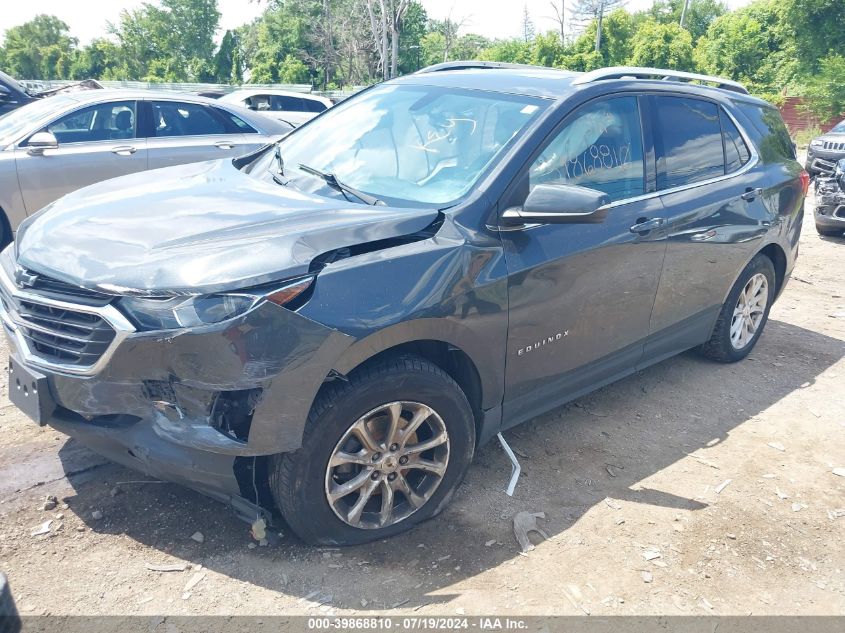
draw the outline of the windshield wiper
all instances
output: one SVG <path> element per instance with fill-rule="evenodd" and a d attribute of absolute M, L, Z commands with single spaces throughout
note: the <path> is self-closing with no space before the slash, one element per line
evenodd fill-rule
<path fill-rule="evenodd" d="M 325 181 L 331 187 L 343 193 L 346 198 L 347 193 L 352 194 L 363 202 L 369 205 L 385 205 L 383 201 L 369 194 L 360 191 L 339 181 L 333 173 L 328 173 L 300 163 L 299 169 L 305 172 L 318 177 Z"/>

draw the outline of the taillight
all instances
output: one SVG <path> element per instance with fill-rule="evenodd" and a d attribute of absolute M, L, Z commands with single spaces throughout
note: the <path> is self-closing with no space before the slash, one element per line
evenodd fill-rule
<path fill-rule="evenodd" d="M 803 195 L 804 193 L 805 197 L 808 192 L 810 183 L 810 175 L 806 170 L 802 170 L 800 174 L 800 178 L 802 187 Z"/>

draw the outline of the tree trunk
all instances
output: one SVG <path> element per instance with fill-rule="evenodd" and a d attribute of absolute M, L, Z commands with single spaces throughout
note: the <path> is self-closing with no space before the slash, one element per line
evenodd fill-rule
<path fill-rule="evenodd" d="M 600 51 L 602 35 L 602 28 L 604 8 L 604 0 L 602 1 L 599 6 L 598 20 L 597 25 L 597 30 L 595 44 L 595 52 L 599 53 Z"/>

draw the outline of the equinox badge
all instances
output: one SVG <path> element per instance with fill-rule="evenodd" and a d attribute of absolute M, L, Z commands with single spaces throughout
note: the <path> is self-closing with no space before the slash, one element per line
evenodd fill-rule
<path fill-rule="evenodd" d="M 565 337 L 569 335 L 569 331 L 567 330 L 548 337 L 519 349 L 517 353 L 518 356 L 522 356 L 527 353 L 538 349 L 543 346 L 561 341 Z"/>

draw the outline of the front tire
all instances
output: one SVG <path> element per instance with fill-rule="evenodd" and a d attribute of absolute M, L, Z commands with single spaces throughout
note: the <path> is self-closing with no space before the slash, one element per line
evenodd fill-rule
<path fill-rule="evenodd" d="M 710 339 L 698 349 L 705 356 L 715 361 L 729 363 L 744 359 L 754 347 L 764 328 L 774 299 L 776 278 L 773 263 L 767 256 L 759 254 L 753 258 L 740 275 L 722 307 Z"/>
<path fill-rule="evenodd" d="M 303 540 L 312 544 L 355 545 L 398 534 L 441 512 L 463 478 L 472 459 L 475 443 L 475 426 L 471 407 L 457 383 L 439 367 L 422 358 L 403 356 L 385 360 L 352 372 L 346 381 L 330 382 L 317 398 L 309 416 L 301 449 L 272 458 L 270 468 L 270 486 L 275 500 L 289 526 Z"/>

